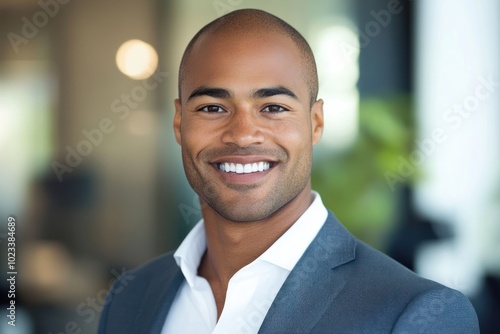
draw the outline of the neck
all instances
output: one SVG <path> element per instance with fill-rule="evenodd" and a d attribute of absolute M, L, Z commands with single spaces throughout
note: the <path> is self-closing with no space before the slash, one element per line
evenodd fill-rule
<path fill-rule="evenodd" d="M 207 241 L 207 250 L 200 263 L 199 274 L 207 279 L 212 285 L 216 284 L 224 291 L 230 279 L 238 270 L 255 260 L 263 253 L 293 225 L 298 218 L 305 212 L 312 202 L 312 195 L 309 185 L 298 196 L 265 220 L 254 222 L 236 222 L 226 219 L 206 205 L 202 205 Z"/>

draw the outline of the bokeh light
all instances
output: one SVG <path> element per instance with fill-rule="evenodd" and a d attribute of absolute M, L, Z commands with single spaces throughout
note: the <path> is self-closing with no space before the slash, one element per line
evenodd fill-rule
<path fill-rule="evenodd" d="M 148 78 L 156 71 L 158 63 L 158 56 L 156 50 L 149 44 L 141 40 L 133 39 L 135 40 L 130 40 L 122 44 L 119 48 L 116 55 L 116 62 L 118 67 L 121 72 L 133 79 L 140 80 Z"/>

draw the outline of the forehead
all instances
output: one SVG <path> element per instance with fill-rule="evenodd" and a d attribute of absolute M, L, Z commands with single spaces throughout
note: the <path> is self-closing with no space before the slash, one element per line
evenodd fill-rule
<path fill-rule="evenodd" d="M 282 34 L 271 32 L 238 32 L 230 31 L 225 33 L 208 34 L 199 38 L 193 46 L 185 65 L 185 76 L 181 86 L 182 96 L 188 95 L 191 90 L 201 86 L 220 87 L 236 91 L 249 91 L 268 86 L 283 86 L 291 88 L 300 99 L 309 99 L 308 89 L 305 77 L 304 63 L 298 48 L 290 38 Z"/>

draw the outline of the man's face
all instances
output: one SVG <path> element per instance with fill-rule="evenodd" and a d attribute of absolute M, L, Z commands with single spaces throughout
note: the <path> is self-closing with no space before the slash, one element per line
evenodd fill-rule
<path fill-rule="evenodd" d="M 300 54 L 292 41 L 277 34 L 269 33 L 264 35 L 246 34 L 242 36 L 217 36 L 203 37 L 197 41 L 186 64 L 187 72 L 181 86 L 182 101 L 176 99 L 176 111 L 174 126 L 177 141 L 181 145 L 184 168 L 189 182 L 202 201 L 226 219 L 242 222 L 259 221 L 269 217 L 303 192 L 310 191 L 310 177 L 312 157 L 312 145 L 320 139 L 323 125 L 322 101 L 318 101 L 310 108 L 310 91 L 306 81 Z"/>

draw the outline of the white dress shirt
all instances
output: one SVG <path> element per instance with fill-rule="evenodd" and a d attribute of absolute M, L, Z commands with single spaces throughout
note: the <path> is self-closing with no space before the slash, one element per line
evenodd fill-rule
<path fill-rule="evenodd" d="M 207 333 L 257 333 L 276 295 L 291 271 L 319 231 L 326 220 L 328 214 L 319 194 L 313 191 L 314 201 L 298 220 L 268 249 L 255 260 L 238 271 L 229 281 L 223 310 L 218 322 L 216 304 L 209 283 L 205 278 L 197 275 L 199 265 L 206 248 L 206 237 L 203 219 L 191 230 L 174 254 L 175 259 L 186 279 L 182 284 L 167 316 L 161 334 L 194 333 L 198 334 Z"/>

